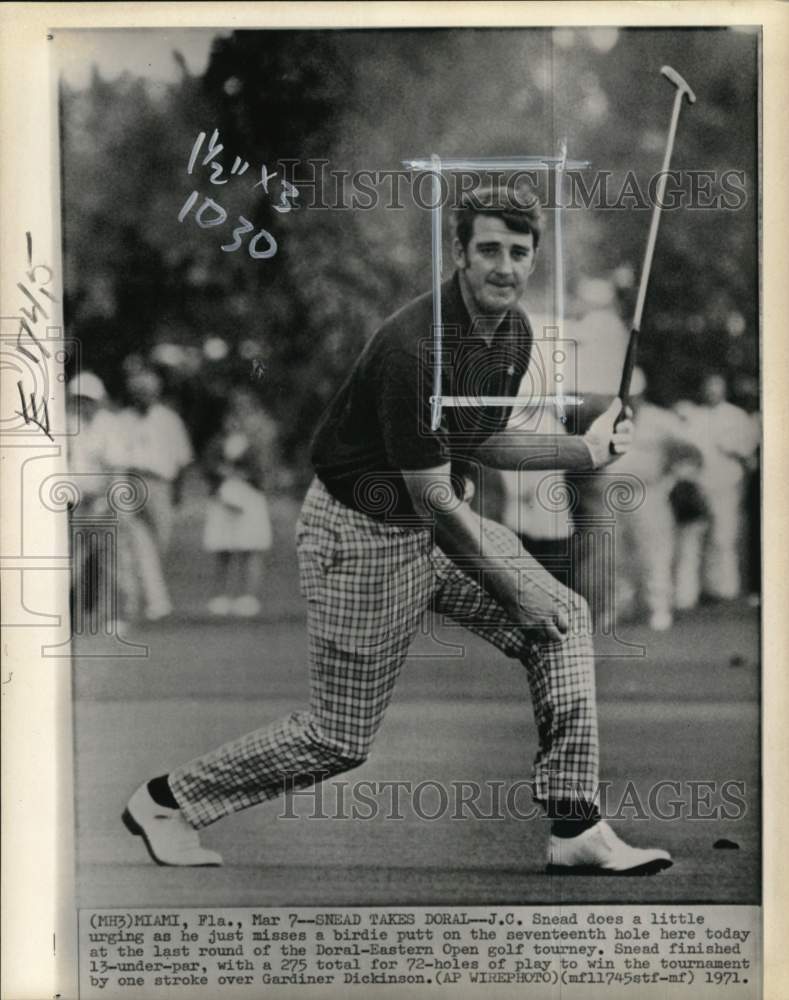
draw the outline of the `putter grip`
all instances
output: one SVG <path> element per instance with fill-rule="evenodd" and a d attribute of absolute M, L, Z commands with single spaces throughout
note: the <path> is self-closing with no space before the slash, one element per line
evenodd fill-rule
<path fill-rule="evenodd" d="M 636 353 L 638 346 L 638 331 L 634 327 L 630 332 L 630 339 L 627 343 L 627 352 L 625 355 L 625 362 L 622 366 L 622 377 L 619 383 L 619 397 L 622 401 L 622 412 L 616 419 L 617 424 L 624 418 L 624 414 L 630 394 L 630 383 L 633 377 L 633 370 L 636 365 Z"/>
<path fill-rule="evenodd" d="M 632 328 L 630 334 L 619 387 L 618 396 L 622 403 L 622 408 L 614 423 L 615 429 L 624 418 L 627 407 L 631 381 L 637 353 L 638 329 Z M 609 451 L 614 454 L 613 445 Z"/>
<path fill-rule="evenodd" d="M 635 363 L 637 350 L 638 330 L 634 328 L 631 331 L 621 377 L 618 395 L 622 402 L 623 406 L 627 404 L 630 390 L 630 386 Z"/>

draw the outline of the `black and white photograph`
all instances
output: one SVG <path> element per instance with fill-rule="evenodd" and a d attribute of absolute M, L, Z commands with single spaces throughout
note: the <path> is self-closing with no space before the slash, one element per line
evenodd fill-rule
<path fill-rule="evenodd" d="M 539 25 L 420 25 L 403 3 L 401 24 L 349 17 L 336 26 L 273 22 L 241 27 L 225 4 L 212 26 L 52 26 L 46 38 L 55 155 L 53 243 L 24 222 L 6 236 L 3 324 L 3 477 L 21 533 L 4 578 L 4 623 L 30 632 L 65 701 L 58 822 L 74 849 L 60 883 L 71 885 L 71 961 L 75 997 L 139 1000 L 170 997 L 347 996 L 388 985 L 420 998 L 448 985 L 454 995 L 618 997 L 765 997 L 762 953 L 765 640 L 763 553 L 779 542 L 764 529 L 763 107 L 765 27 L 745 3 L 726 23 L 603 23 L 575 8 Z M 58 580 L 61 613 L 35 594 L 45 571 Z M 34 538 L 33 503 L 57 538 Z"/>

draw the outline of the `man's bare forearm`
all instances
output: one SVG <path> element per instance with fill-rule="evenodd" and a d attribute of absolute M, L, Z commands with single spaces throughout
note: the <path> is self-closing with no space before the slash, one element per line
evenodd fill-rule
<path fill-rule="evenodd" d="M 506 611 L 519 606 L 519 584 L 518 573 L 506 565 L 504 557 L 511 556 L 516 553 L 500 551 L 498 546 L 485 536 L 480 518 L 465 501 L 448 511 L 434 513 L 433 520 L 437 545 L 465 572 L 479 573 L 478 582 Z"/>
<path fill-rule="evenodd" d="M 535 629 L 536 640 L 559 641 L 566 632 L 567 624 L 561 611 L 556 611 L 554 595 L 537 581 L 525 578 L 512 558 L 518 554 L 508 550 L 485 533 L 482 519 L 471 510 L 467 502 L 457 500 L 452 489 L 450 473 L 451 467 L 448 463 L 443 466 L 420 470 L 402 470 L 416 512 L 434 525 L 437 543 L 462 571 L 478 576 L 480 586 L 502 607 L 513 623 Z"/>
<path fill-rule="evenodd" d="M 539 470 L 591 471 L 595 466 L 590 449 L 582 437 L 565 435 L 544 435 L 508 430 L 491 436 L 475 454 L 476 458 L 489 467 L 504 470 Z"/>

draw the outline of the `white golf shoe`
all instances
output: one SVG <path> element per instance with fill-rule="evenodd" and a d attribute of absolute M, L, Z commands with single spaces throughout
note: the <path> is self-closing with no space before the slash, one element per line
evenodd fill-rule
<path fill-rule="evenodd" d="M 233 602 L 232 613 L 240 617 L 255 617 L 260 614 L 261 608 L 260 601 L 254 595 L 248 594 L 239 597 Z"/>
<path fill-rule="evenodd" d="M 560 838 L 552 835 L 549 842 L 547 872 L 552 874 L 607 875 L 651 875 L 671 866 L 673 862 L 669 854 L 664 850 L 653 848 L 646 849 L 633 847 L 622 841 L 605 821 L 601 821 L 578 836 L 571 838 Z"/>
<path fill-rule="evenodd" d="M 217 595 L 209 600 L 206 606 L 209 613 L 213 615 L 221 616 L 225 616 L 231 613 L 233 602 L 229 596 L 225 595 Z"/>
<path fill-rule="evenodd" d="M 142 784 L 131 797 L 122 815 L 122 820 L 129 832 L 142 838 L 151 857 L 157 864 L 164 866 L 220 866 L 223 862 L 220 854 L 202 847 L 196 830 L 186 821 L 180 810 L 159 806 L 150 795 L 146 784 Z"/>

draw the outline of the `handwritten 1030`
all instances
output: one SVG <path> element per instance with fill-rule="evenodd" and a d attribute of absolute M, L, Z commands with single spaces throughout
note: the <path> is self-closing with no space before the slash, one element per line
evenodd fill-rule
<path fill-rule="evenodd" d="M 210 137 L 207 148 L 200 159 L 207 136 L 205 132 L 199 133 L 192 148 L 187 169 L 187 174 L 192 175 L 197 165 L 210 168 L 209 184 L 216 185 L 227 184 L 231 177 L 241 177 L 249 167 L 249 162 L 236 155 L 227 176 L 223 176 L 226 170 L 218 158 L 224 147 L 219 141 L 219 133 L 216 128 Z M 233 241 L 220 246 L 223 252 L 233 252 L 240 249 L 249 233 L 256 233 L 247 243 L 248 254 L 254 259 L 269 259 L 276 255 L 278 247 L 275 237 L 266 229 L 260 228 L 255 232 L 255 225 L 242 215 L 238 215 L 239 224 L 232 231 Z M 178 214 L 178 222 L 182 223 L 194 208 L 194 220 L 200 228 L 207 229 L 223 225 L 227 220 L 227 211 L 213 198 L 205 196 L 199 206 L 195 207 L 201 195 L 197 190 L 193 190 L 186 200 Z M 271 205 L 280 215 L 291 211 L 299 194 L 298 187 L 281 177 L 279 203 Z M 264 192 L 269 195 L 269 182 L 279 175 L 276 171 L 269 173 L 264 163 L 261 168 L 261 178 L 252 188 L 262 187 Z"/>

